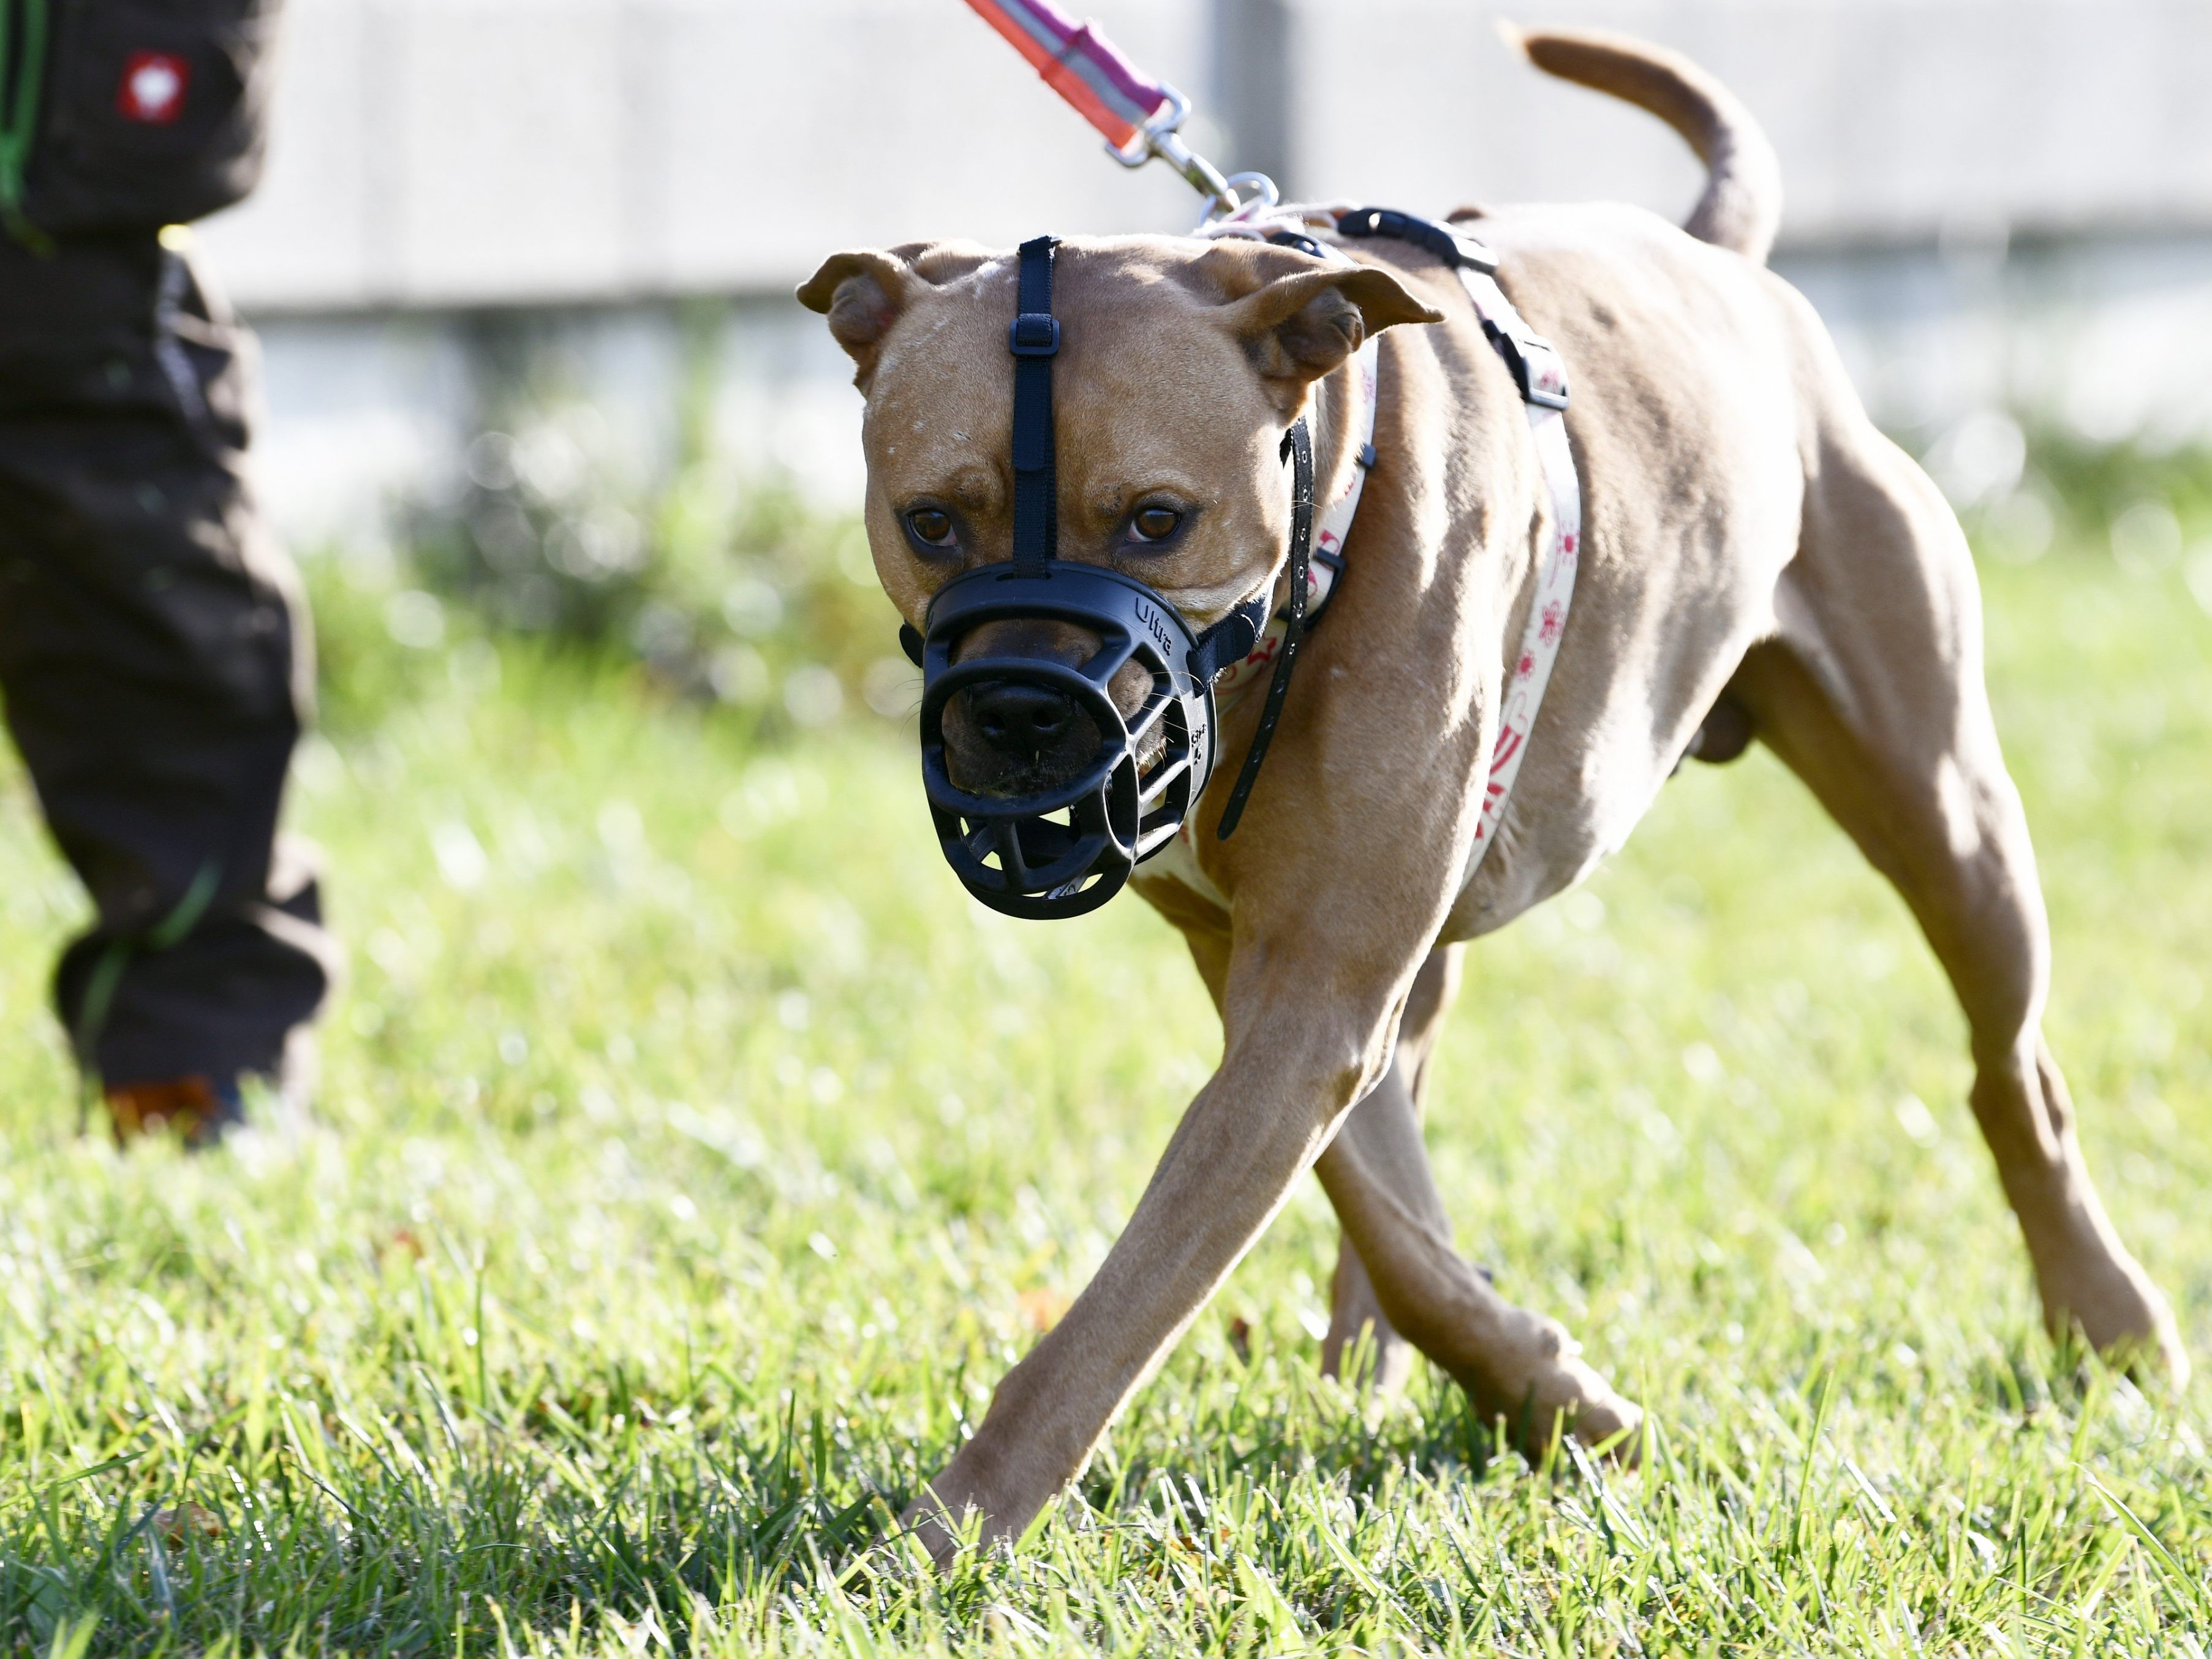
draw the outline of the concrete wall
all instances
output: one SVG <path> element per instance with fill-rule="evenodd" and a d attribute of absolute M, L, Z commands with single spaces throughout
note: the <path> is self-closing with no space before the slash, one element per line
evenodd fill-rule
<path fill-rule="evenodd" d="M 435 490 L 520 351 L 538 360 L 538 380 L 599 409 L 609 466 L 647 477 L 668 453 L 673 410 L 702 336 L 679 320 L 680 296 L 714 296 L 714 441 L 737 467 L 789 471 L 830 501 L 853 499 L 859 404 L 843 358 L 788 292 L 831 249 L 948 234 L 1005 246 L 1036 231 L 1180 230 L 1196 199 L 1161 167 L 1129 173 L 960 0 L 289 0 L 269 173 L 257 197 L 205 228 L 214 265 L 264 331 L 269 386 L 260 471 L 281 524 L 301 543 L 378 535 L 391 501 Z M 1776 138 L 1790 195 L 1780 266 L 1820 306 L 1878 416 L 1925 441 L 1992 406 L 2053 409 L 2097 435 L 2212 434 L 2212 0 L 1089 0 L 1134 57 L 1198 99 L 1197 146 L 1228 166 L 1265 165 L 1305 198 L 1348 196 L 1438 211 L 1468 200 L 1625 198 L 1679 216 L 1696 195 L 1701 170 L 1680 143 L 1644 114 L 1538 75 L 1498 42 L 1492 19 L 1604 24 L 1680 47 L 1724 76 Z"/>
<path fill-rule="evenodd" d="M 787 289 L 830 248 L 952 234 L 1004 245 L 1042 228 L 1090 231 L 1182 228 L 1194 198 L 1161 168 L 1128 176 L 1103 161 L 1091 131 L 957 0 L 291 0 L 268 177 L 255 199 L 211 224 L 209 238 L 241 301 L 264 311 L 506 303 Z M 1641 113 L 1544 78 L 1503 49 L 1494 15 L 1613 26 L 1685 49 L 1728 80 L 1775 137 L 1790 188 L 1786 241 L 1801 247 L 1928 241 L 1948 231 L 1980 236 L 2212 225 L 2212 8 L 2203 0 L 1532 0 L 1500 8 L 1468 0 L 1113 0 L 1100 6 L 1114 37 L 1242 134 L 1200 130 L 1201 144 L 1227 165 L 1277 164 L 1301 194 L 1382 199 L 1438 211 L 1465 199 L 1621 198 L 1676 213 L 1694 196 L 1699 170 L 1680 145 Z"/>
<path fill-rule="evenodd" d="M 206 237 L 240 303 L 260 311 L 532 303 L 703 291 L 785 290 L 836 247 L 957 233 L 1006 243 L 1045 228 L 1140 228 L 1188 222 L 1188 187 L 1155 169 L 1133 179 L 1104 160 L 1091 131 L 958 0 L 811 0 L 798 6 L 749 0 L 290 0 L 266 179 L 250 202 L 210 222 Z M 1115 6 L 1115 34 L 1161 73 L 1190 82 L 1204 73 L 1206 13 L 1176 0 L 1128 0 Z"/>
<path fill-rule="evenodd" d="M 1291 167 L 1300 191 L 1323 198 L 1343 193 L 1430 202 L 1620 197 L 1676 213 L 1695 198 L 1700 168 L 1647 117 L 1606 97 L 1550 81 L 1499 49 L 1492 19 L 1502 10 L 1522 22 L 1616 28 L 1680 49 L 1716 74 L 1742 99 L 1776 143 L 1787 187 L 1784 245 L 1803 249 L 1931 241 L 1946 234 L 2047 236 L 2212 224 L 2212 8 L 2200 0 L 1525 0 L 1504 8 L 1426 0 L 1295 0 L 1290 7 L 1300 109 Z"/>

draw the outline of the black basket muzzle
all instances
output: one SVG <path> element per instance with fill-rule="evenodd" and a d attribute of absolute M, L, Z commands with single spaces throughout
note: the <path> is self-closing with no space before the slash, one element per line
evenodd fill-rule
<path fill-rule="evenodd" d="M 1019 248 L 1018 310 L 1008 333 L 1015 374 L 1012 443 L 1013 544 L 1011 560 L 972 568 L 951 580 L 933 596 L 921 637 L 903 627 L 901 640 L 925 674 L 920 727 L 926 791 L 945 855 L 970 894 L 996 910 L 1029 919 L 1055 919 L 1082 915 L 1105 903 L 1125 885 L 1137 864 L 1168 845 L 1199 800 L 1215 765 L 1216 724 L 1212 682 L 1222 668 L 1246 656 L 1267 623 L 1273 580 L 1200 634 L 1152 587 L 1109 568 L 1059 558 L 1051 369 L 1060 346 L 1060 325 L 1051 312 L 1055 240 L 1042 236 Z M 1088 718 L 1098 734 L 1097 750 L 1053 785 L 1018 795 L 981 794 L 960 787 L 950 775 L 944 726 L 952 700 L 967 690 L 1011 684 L 1056 694 Z M 1284 438 L 1284 457 L 1294 464 L 1293 527 L 1288 563 L 1287 627 L 1258 728 L 1216 832 L 1224 839 L 1234 830 L 1268 745 L 1299 643 L 1312 520 L 1313 465 L 1310 440 L 1302 417 Z M 1011 620 L 1061 622 L 1097 636 L 1099 647 L 1079 665 L 1030 654 L 958 655 L 969 635 L 986 624 Z M 1113 681 L 1133 663 L 1147 678 L 1142 697 L 1125 717 L 1112 692 Z"/>
<path fill-rule="evenodd" d="M 921 657 L 925 684 L 919 723 L 926 792 L 944 854 L 968 891 L 992 908 L 1028 919 L 1054 919 L 1081 915 L 1106 903 L 1125 884 L 1137 864 L 1164 846 L 1177 831 L 1211 776 L 1216 749 L 1212 658 L 1173 606 L 1143 582 L 1100 567 L 1054 559 L 1040 572 L 999 563 L 975 568 L 949 581 L 932 602 Z M 982 794 L 962 788 L 950 775 L 943 722 L 952 700 L 965 690 L 1009 685 L 1029 686 L 1065 697 L 1098 732 L 1097 749 L 1064 781 L 1018 795 Z M 1064 623 L 1097 636 L 1099 647 L 1080 665 L 1031 655 L 986 653 L 953 660 L 968 635 L 986 623 L 1015 619 Z M 1111 690 L 1115 678 L 1133 662 L 1149 679 L 1140 702 L 1125 716 Z"/>

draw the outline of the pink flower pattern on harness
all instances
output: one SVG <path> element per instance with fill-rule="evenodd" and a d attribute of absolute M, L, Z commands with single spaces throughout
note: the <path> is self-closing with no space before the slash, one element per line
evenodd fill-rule
<path fill-rule="evenodd" d="M 1527 749 L 1528 742 L 1564 637 L 1574 591 L 1580 545 L 1581 506 L 1579 483 L 1561 410 L 1531 400 L 1525 408 L 1542 469 L 1551 510 L 1546 544 L 1538 561 L 1534 598 L 1510 685 L 1506 690 L 1476 837 L 1477 866 L 1492 842 Z M 1493 276 L 1464 267 L 1457 272 L 1480 319 L 1517 337 L 1530 331 Z M 1565 378 L 1555 355 L 1547 354 L 1533 379 L 1537 387 L 1555 394 L 1564 392 Z"/>

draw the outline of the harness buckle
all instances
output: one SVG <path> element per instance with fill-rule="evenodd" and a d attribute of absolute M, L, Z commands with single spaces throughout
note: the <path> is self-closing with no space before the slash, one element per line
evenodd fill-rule
<path fill-rule="evenodd" d="M 1056 355 L 1060 344 L 1060 324 L 1056 317 L 1048 313 L 1024 313 L 1018 315 L 1010 326 L 1009 336 L 1010 351 L 1018 357 L 1050 357 Z"/>
<path fill-rule="evenodd" d="M 1328 256 L 1327 251 L 1318 240 L 1300 232 L 1285 228 L 1276 230 L 1265 238 L 1269 244 L 1292 248 L 1312 258 L 1326 259 Z"/>
<path fill-rule="evenodd" d="M 1563 366 L 1558 353 L 1547 340 L 1530 331 L 1512 332 L 1486 315 L 1483 319 L 1484 331 L 1509 369 L 1524 403 L 1561 411 L 1569 407 L 1569 397 Z"/>
<path fill-rule="evenodd" d="M 1366 207 L 1353 210 L 1340 216 L 1337 226 L 1341 234 L 1355 237 L 1379 237 L 1407 241 L 1427 251 L 1451 269 L 1473 269 L 1485 275 L 1494 275 L 1498 266 L 1496 256 L 1483 244 L 1451 228 L 1449 225 L 1393 209 Z"/>

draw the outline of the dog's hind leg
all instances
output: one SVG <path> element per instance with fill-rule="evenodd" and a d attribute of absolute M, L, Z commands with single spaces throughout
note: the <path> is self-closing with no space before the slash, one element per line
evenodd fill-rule
<path fill-rule="evenodd" d="M 1979 597 L 1969 553 L 1954 519 L 1926 477 L 1853 410 L 1818 432 L 1800 552 L 1777 592 L 1780 638 L 1753 649 L 1732 683 L 1761 738 L 1796 772 L 1909 903 L 1958 994 L 1970 1028 L 1975 1076 L 1970 1101 L 2033 1261 L 2046 1321 L 2056 1336 L 2077 1329 L 2100 1351 L 2185 1377 L 2188 1365 L 2166 1303 L 2118 1238 L 2087 1170 L 2066 1087 L 2039 1031 L 2050 970 L 2047 922 L 2022 805 L 2003 763 L 1983 681 Z"/>
<path fill-rule="evenodd" d="M 1330 1326 L 1322 1345 L 1322 1365 L 1326 1375 L 1368 1382 L 1386 1394 L 1401 1389 L 1409 1370 L 1414 1348 L 1391 1324 L 1358 1252 L 1347 1235 L 1341 1237 L 1333 1281 Z M 1393 1057 L 1393 1073 L 1409 1094 L 1416 1122 L 1424 1115 L 1431 1057 L 1461 981 L 1464 945 L 1456 944 L 1438 948 L 1428 957 L 1409 994 Z M 1425 1172 L 1406 1184 L 1401 1196 L 1412 1204 L 1435 1192 Z M 1364 1101 L 1352 1114 L 1354 1121 L 1370 1108 Z M 1346 1366 L 1358 1363 L 1362 1375 L 1347 1376 Z"/>

